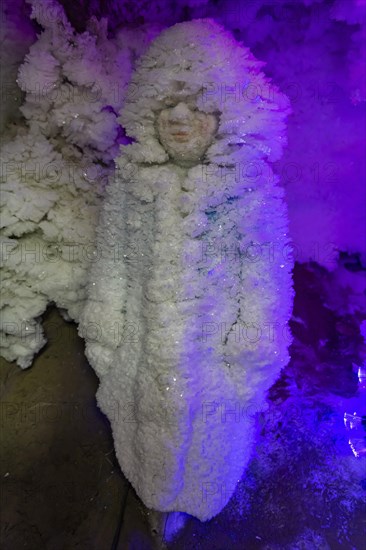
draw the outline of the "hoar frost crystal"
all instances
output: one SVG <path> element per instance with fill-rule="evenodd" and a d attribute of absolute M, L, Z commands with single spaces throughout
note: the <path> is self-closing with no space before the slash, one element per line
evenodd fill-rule
<path fill-rule="evenodd" d="M 177 25 L 161 33 L 138 63 L 120 120 L 134 143 L 124 146 L 117 161 L 117 175 L 108 187 L 97 230 L 97 256 L 90 275 L 88 298 L 79 329 L 86 339 L 86 355 L 101 380 L 96 399 L 112 423 L 116 452 L 123 471 L 147 506 L 160 511 L 182 511 L 206 521 L 220 512 L 229 500 L 250 458 L 254 437 L 255 413 L 265 405 L 265 393 L 288 360 L 288 321 L 291 313 L 293 293 L 291 279 L 292 260 L 288 246 L 286 205 L 269 163 L 280 158 L 284 142 L 285 118 L 289 112 L 288 100 L 260 72 L 261 63 L 212 20 L 198 20 Z"/>

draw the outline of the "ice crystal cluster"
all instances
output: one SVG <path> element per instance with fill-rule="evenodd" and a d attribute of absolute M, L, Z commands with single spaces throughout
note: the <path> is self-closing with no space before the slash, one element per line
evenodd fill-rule
<path fill-rule="evenodd" d="M 87 272 L 94 257 L 94 233 L 100 200 L 107 178 L 113 168 L 113 159 L 123 138 L 116 114 L 122 105 L 133 57 L 139 51 L 127 44 L 126 35 L 120 34 L 112 41 L 107 38 L 105 21 L 90 20 L 87 32 L 77 34 L 68 21 L 61 6 L 48 0 L 31 1 L 32 15 L 43 28 L 36 42 L 32 45 L 18 74 L 18 83 L 25 96 L 25 102 L 21 108 L 25 124 L 18 128 L 16 136 L 4 144 L 1 154 L 2 214 L 2 296 L 1 300 L 2 336 L 2 355 L 9 360 L 16 360 L 22 368 L 30 366 L 34 354 L 46 343 L 39 318 L 52 301 L 68 313 L 68 317 L 77 321 L 84 298 Z M 144 42 L 141 30 L 139 36 L 140 47 Z"/>
<path fill-rule="evenodd" d="M 253 411 L 262 408 L 266 392 L 288 360 L 289 334 L 287 324 L 292 306 L 291 257 L 284 192 L 270 166 L 280 158 L 285 140 L 285 119 L 289 111 L 289 100 L 264 77 L 260 63 L 213 20 L 201 19 L 176 25 L 160 34 L 136 65 L 120 120 L 134 142 L 124 147 L 117 161 L 117 175 L 107 188 L 97 232 L 97 260 L 92 265 L 86 306 L 81 317 L 80 332 L 86 339 L 86 355 L 101 379 L 97 394 L 99 406 L 110 417 L 117 455 L 123 471 L 147 506 L 160 511 L 182 511 L 205 521 L 219 513 L 230 498 L 250 456 L 253 438 Z"/>

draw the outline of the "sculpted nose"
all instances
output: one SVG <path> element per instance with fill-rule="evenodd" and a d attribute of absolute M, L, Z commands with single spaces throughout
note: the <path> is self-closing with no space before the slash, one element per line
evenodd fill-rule
<path fill-rule="evenodd" d="M 191 112 L 187 105 L 182 102 L 178 104 L 171 110 L 170 115 L 170 120 L 173 121 L 183 121 L 187 119 L 190 116 Z"/>

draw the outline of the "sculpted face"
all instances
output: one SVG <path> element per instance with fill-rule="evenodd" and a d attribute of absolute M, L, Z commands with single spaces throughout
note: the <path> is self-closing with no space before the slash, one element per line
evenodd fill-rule
<path fill-rule="evenodd" d="M 159 114 L 157 121 L 157 128 L 159 140 L 172 159 L 178 164 L 182 166 L 192 166 L 199 163 L 212 141 L 217 128 L 217 120 L 215 116 L 198 111 L 186 103 L 180 102 L 174 107 L 163 109 Z"/>

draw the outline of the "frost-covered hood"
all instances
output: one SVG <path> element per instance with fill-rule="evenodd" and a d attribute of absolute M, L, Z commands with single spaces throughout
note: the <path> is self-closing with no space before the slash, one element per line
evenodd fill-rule
<path fill-rule="evenodd" d="M 120 121 L 128 133 L 136 142 L 125 149 L 136 162 L 163 163 L 168 160 L 167 154 L 157 138 L 156 121 L 158 113 L 172 102 L 193 100 L 200 111 L 217 115 L 219 123 L 215 139 L 205 155 L 204 163 L 216 163 L 220 165 L 227 165 L 259 159 L 277 160 L 281 155 L 284 142 L 284 118 L 289 112 L 289 100 L 278 91 L 260 71 L 263 64 L 255 59 L 248 49 L 239 45 L 227 31 L 209 18 L 177 24 L 161 33 L 138 63 L 128 91 L 127 98 Z M 261 133 L 266 127 L 266 134 Z"/>

